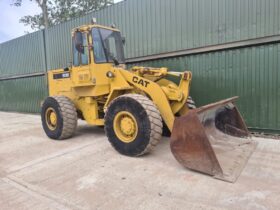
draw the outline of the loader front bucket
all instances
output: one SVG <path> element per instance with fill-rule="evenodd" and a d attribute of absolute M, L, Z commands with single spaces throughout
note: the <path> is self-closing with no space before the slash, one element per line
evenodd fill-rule
<path fill-rule="evenodd" d="M 239 97 L 234 97 L 198 108 L 190 111 L 186 115 L 176 118 L 174 124 L 171 136 L 171 141 L 170 145 L 172 153 L 179 163 L 188 168 L 197 171 L 211 175 L 218 179 L 230 182 L 235 182 L 241 173 L 248 160 L 258 144 L 252 140 L 247 128 L 237 108 L 233 102 Z"/>

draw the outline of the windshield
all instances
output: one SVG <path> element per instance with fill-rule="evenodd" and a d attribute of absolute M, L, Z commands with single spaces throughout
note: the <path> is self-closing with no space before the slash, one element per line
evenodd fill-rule
<path fill-rule="evenodd" d="M 104 63 L 108 62 L 121 63 L 125 63 L 124 55 L 123 44 L 120 32 L 99 28 L 93 28 L 92 32 L 95 63 Z"/>

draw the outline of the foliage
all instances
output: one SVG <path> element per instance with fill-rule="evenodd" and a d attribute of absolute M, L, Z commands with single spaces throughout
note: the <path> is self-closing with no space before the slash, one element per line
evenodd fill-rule
<path fill-rule="evenodd" d="M 72 18 L 76 18 L 77 17 L 82 16 L 92 11 L 98 10 L 110 5 L 113 4 L 113 0 L 28 0 L 31 1 L 36 2 L 41 9 L 42 13 L 35 15 L 28 15 L 21 18 L 19 21 L 25 25 L 29 25 L 33 29 L 39 29 L 43 27 L 48 28 L 48 27 L 68 20 Z M 13 6 L 21 6 L 26 0 L 13 0 Z"/>

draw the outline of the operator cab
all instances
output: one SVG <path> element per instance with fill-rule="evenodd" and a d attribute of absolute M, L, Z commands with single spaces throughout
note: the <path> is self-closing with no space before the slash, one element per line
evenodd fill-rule
<path fill-rule="evenodd" d="M 120 31 L 116 30 L 115 28 L 111 28 L 97 25 L 89 25 L 85 26 L 82 26 L 78 28 L 74 29 L 73 33 L 73 65 L 76 66 L 87 65 L 91 63 L 97 64 L 101 64 L 110 63 L 117 65 L 125 63 L 124 52 L 124 38 L 122 38 Z"/>

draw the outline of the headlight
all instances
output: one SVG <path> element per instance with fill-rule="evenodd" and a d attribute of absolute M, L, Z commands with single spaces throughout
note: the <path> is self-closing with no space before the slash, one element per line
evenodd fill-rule
<path fill-rule="evenodd" d="M 109 70 L 106 74 L 107 77 L 109 78 L 113 78 L 114 77 L 114 73 L 110 71 Z"/>

